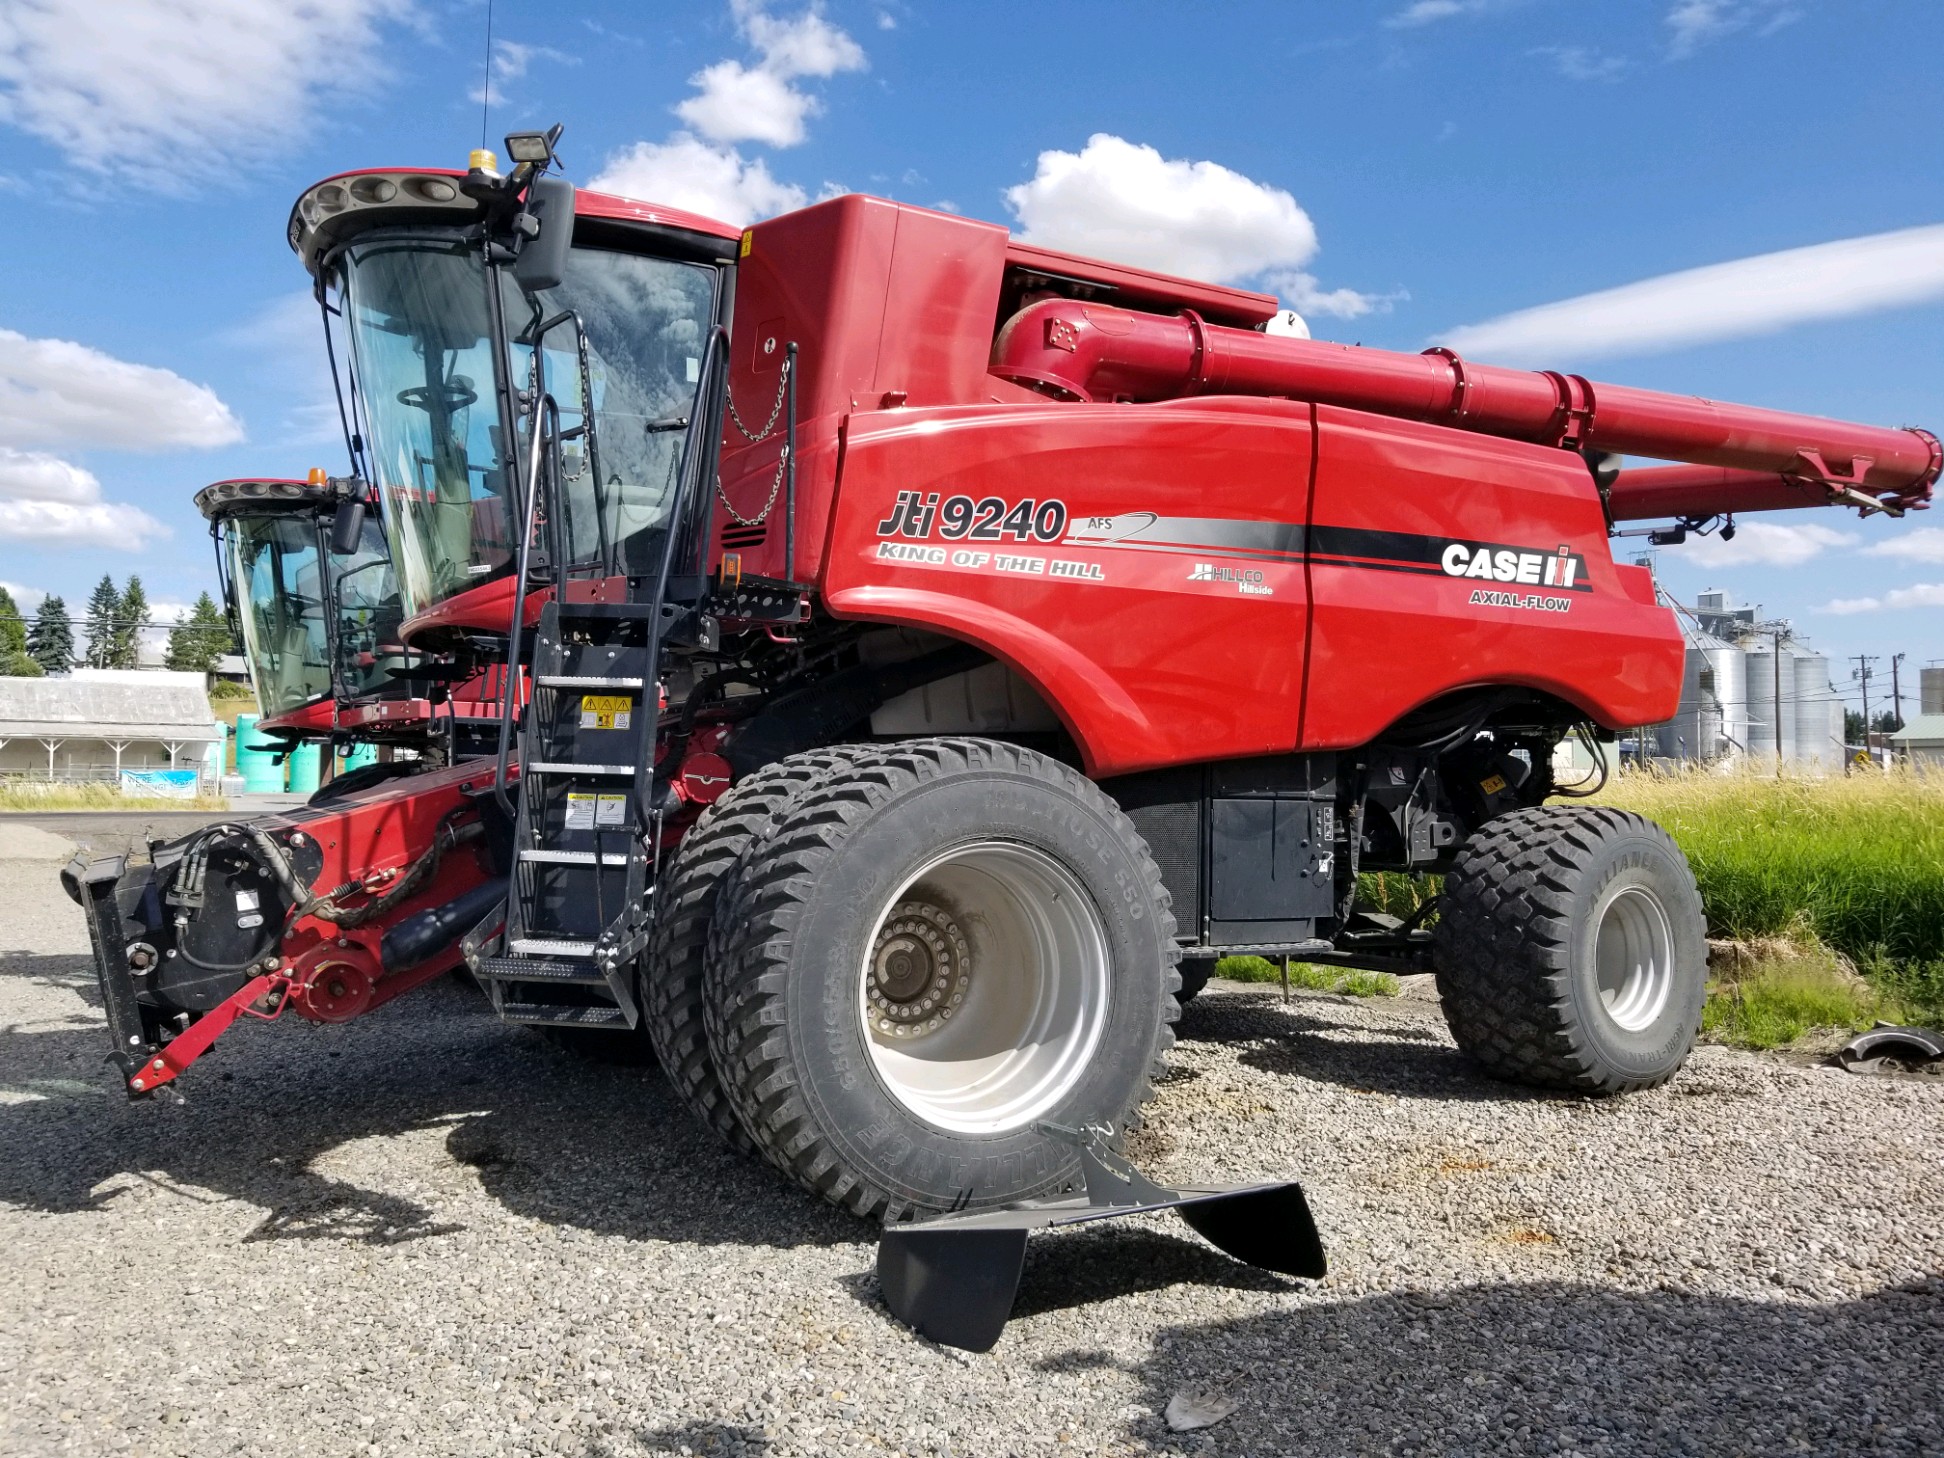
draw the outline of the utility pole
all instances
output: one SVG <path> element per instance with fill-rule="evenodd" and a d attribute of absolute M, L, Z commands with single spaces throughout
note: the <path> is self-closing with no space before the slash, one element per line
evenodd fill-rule
<path fill-rule="evenodd" d="M 1893 701 L 1894 715 L 1900 727 L 1904 722 L 1901 710 L 1901 697 L 1899 673 L 1899 666 L 1906 653 L 1899 652 L 1891 656 L 1893 688 Z"/>
<path fill-rule="evenodd" d="M 1871 733 L 1868 684 L 1872 675 L 1870 665 L 1877 661 L 1876 655 L 1853 655 L 1860 666 L 1853 676 L 1862 686 L 1863 745 L 1866 758 L 1871 758 Z"/>

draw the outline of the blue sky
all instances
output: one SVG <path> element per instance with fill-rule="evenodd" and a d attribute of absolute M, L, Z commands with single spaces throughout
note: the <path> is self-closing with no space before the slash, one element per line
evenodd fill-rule
<path fill-rule="evenodd" d="M 1944 153 L 1924 60 L 1944 50 L 1944 6 L 1855 0 L 1387 0 L 1383 3 L 1173 5 L 697 0 L 678 5 L 496 0 L 491 135 L 562 120 L 569 174 L 749 218 L 835 189 L 870 191 L 1000 221 L 1040 238 L 1277 289 L 1321 336 L 1410 351 L 1453 336 L 1479 357 L 1579 371 L 1600 379 L 1944 432 Z M 282 228 L 296 193 L 320 175 L 358 165 L 460 164 L 479 139 L 486 6 L 466 0 L 345 0 L 306 6 L 250 0 L 11 0 L 0 16 L 0 195 L 8 286 L 0 297 L 0 582 L 80 600 L 103 571 L 140 571 L 153 600 L 182 604 L 215 581 L 192 491 L 224 475 L 342 470 L 317 329 Z M 1662 580 L 1682 598 L 1713 585 L 1795 619 L 1825 651 L 1944 659 L 1944 528 L 1823 511 L 1749 520 L 1736 540 L 1661 552 Z M 1655 284 L 1615 311 L 1577 304 L 1534 317 L 1520 312 L 1687 270 L 1776 254 L 1754 298 L 1696 309 L 1693 294 Z M 1786 251 L 1916 229 L 1899 240 L 1791 256 Z"/>

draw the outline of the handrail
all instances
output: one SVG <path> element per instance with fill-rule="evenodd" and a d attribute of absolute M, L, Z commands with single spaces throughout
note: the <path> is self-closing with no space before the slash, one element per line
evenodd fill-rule
<path fill-rule="evenodd" d="M 519 674 L 519 660 L 532 539 L 536 525 L 540 486 L 538 473 L 542 444 L 549 434 L 547 419 L 552 419 L 554 432 L 558 430 L 558 407 L 551 394 L 541 393 L 534 402 L 526 478 L 528 483 L 524 521 L 516 563 L 509 628 L 494 787 L 495 797 L 510 819 L 515 811 L 507 792 L 507 777 Z"/>

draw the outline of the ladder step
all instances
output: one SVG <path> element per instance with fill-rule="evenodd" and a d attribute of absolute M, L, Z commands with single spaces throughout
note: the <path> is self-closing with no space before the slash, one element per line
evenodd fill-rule
<path fill-rule="evenodd" d="M 636 772 L 634 766 L 624 765 L 539 761 L 526 763 L 523 767 L 523 773 L 600 776 L 618 776 L 632 778 Z"/>
<path fill-rule="evenodd" d="M 528 936 L 509 939 L 508 950 L 517 956 L 591 959 L 595 942 L 589 939 L 533 937 Z"/>
<path fill-rule="evenodd" d="M 626 1011 L 616 1006 L 578 1006 L 532 1003 L 506 1003 L 499 1009 L 503 1021 L 520 1024 L 625 1029 L 629 1026 Z"/>
<path fill-rule="evenodd" d="M 557 864 L 596 865 L 596 853 L 592 851 L 562 850 L 523 847 L 516 850 L 517 856 L 523 861 Z M 629 863 L 626 854 L 610 854 L 601 856 L 600 864 L 609 867 L 624 867 Z"/>
<path fill-rule="evenodd" d="M 606 986 L 605 977 L 586 963 L 538 958 L 481 958 L 477 971 L 480 978 L 504 982 L 542 982 L 597 986 Z"/>
<path fill-rule="evenodd" d="M 542 674 L 535 677 L 539 687 L 560 688 L 604 688 L 640 691 L 645 684 L 640 676 L 611 676 L 564 674 Z"/>

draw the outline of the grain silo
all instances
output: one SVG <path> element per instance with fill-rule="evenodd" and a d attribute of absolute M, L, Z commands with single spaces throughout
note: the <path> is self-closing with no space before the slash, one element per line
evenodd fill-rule
<path fill-rule="evenodd" d="M 1783 759 L 1789 758 L 1796 743 L 1796 702 L 1793 646 L 1785 640 L 1779 643 L 1774 635 L 1762 634 L 1743 640 L 1746 661 L 1749 755 L 1757 766 L 1772 765 L 1777 761 L 1778 726 Z"/>
<path fill-rule="evenodd" d="M 1797 643 L 1794 647 L 1793 680 L 1795 733 L 1792 759 L 1805 768 L 1835 768 L 1841 761 L 1841 718 L 1836 717 L 1832 731 L 1832 709 L 1837 708 L 1837 699 L 1829 678 L 1828 661 L 1824 655 Z"/>

